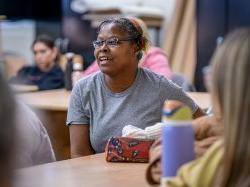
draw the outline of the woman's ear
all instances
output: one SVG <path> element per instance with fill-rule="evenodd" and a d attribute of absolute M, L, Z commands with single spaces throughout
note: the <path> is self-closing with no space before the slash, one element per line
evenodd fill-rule
<path fill-rule="evenodd" d="M 134 43 L 133 45 L 133 49 L 134 53 L 138 53 L 140 50 L 140 48 L 137 43 Z"/>
<path fill-rule="evenodd" d="M 134 42 L 131 46 L 133 53 L 136 54 L 138 50 L 138 48 L 136 44 Z"/>

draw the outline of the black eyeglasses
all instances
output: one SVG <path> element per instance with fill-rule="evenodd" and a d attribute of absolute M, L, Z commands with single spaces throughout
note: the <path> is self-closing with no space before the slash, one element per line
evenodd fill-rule
<path fill-rule="evenodd" d="M 93 45 L 95 49 L 101 48 L 103 45 L 104 44 L 108 46 L 109 47 L 114 47 L 118 46 L 121 41 L 130 41 L 136 39 L 131 37 L 118 39 L 117 37 L 113 37 L 105 40 L 97 40 L 93 41 Z"/>

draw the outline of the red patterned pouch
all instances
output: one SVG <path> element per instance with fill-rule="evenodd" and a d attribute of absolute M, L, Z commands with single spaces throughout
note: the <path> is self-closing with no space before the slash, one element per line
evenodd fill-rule
<path fill-rule="evenodd" d="M 148 162 L 149 160 L 149 150 L 154 141 L 155 140 L 125 137 L 111 137 L 108 142 L 106 146 L 106 161 L 111 162 Z"/>

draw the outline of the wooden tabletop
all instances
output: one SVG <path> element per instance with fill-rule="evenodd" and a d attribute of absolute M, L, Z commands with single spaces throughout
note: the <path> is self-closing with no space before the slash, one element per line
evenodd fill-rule
<path fill-rule="evenodd" d="M 14 84 L 10 84 L 10 86 L 15 92 L 20 93 L 27 92 L 31 92 L 38 91 L 38 86 L 34 85 L 24 85 Z"/>
<path fill-rule="evenodd" d="M 51 90 L 34 92 L 18 94 L 18 97 L 25 101 L 25 103 L 26 103 L 32 107 L 40 109 L 48 110 L 61 111 L 67 111 L 69 100 L 69 98 L 70 92 L 65 90 L 66 89 L 58 89 L 54 90 Z"/>
<path fill-rule="evenodd" d="M 105 161 L 105 154 L 97 154 L 90 156 L 84 157 L 51 163 L 24 169 L 18 170 L 16 175 L 17 179 L 15 180 L 16 186 L 21 187 L 81 187 L 94 187 L 145 187 L 149 186 L 146 181 L 145 177 L 145 173 L 147 164 L 143 163 L 109 163 Z"/>
<path fill-rule="evenodd" d="M 58 90 L 54 90 L 42 91 L 34 92 L 18 94 L 19 97 L 26 101 L 27 104 L 33 107 L 40 109 L 50 110 L 61 111 L 67 111 L 68 107 L 69 99 L 70 92 L 65 90 L 66 89 L 56 89 Z M 210 100 L 210 96 L 208 93 L 204 92 L 189 92 L 188 94 L 201 108 L 205 109 L 211 106 Z"/>
<path fill-rule="evenodd" d="M 189 92 L 187 93 L 202 109 L 206 109 L 210 107 L 211 107 L 211 101 L 210 94 L 207 92 Z"/>

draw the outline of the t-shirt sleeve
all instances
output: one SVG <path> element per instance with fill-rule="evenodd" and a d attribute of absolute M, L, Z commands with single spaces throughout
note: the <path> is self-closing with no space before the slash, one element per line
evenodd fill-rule
<path fill-rule="evenodd" d="M 161 98 L 162 96 L 164 100 L 177 100 L 183 103 L 184 103 L 191 108 L 192 112 L 194 113 L 197 111 L 198 107 L 198 106 L 182 89 L 182 88 L 177 85 L 170 80 L 168 80 L 163 77 L 162 78 L 160 84 L 160 90 L 161 88 L 163 92 L 160 93 L 162 93 Z"/>
<path fill-rule="evenodd" d="M 81 86 L 78 81 L 77 83 L 73 88 L 70 98 L 68 110 L 66 123 L 67 125 L 74 124 L 89 124 L 89 104 L 88 100 L 89 100 L 84 92 L 86 92 L 85 89 L 81 89 Z"/>

